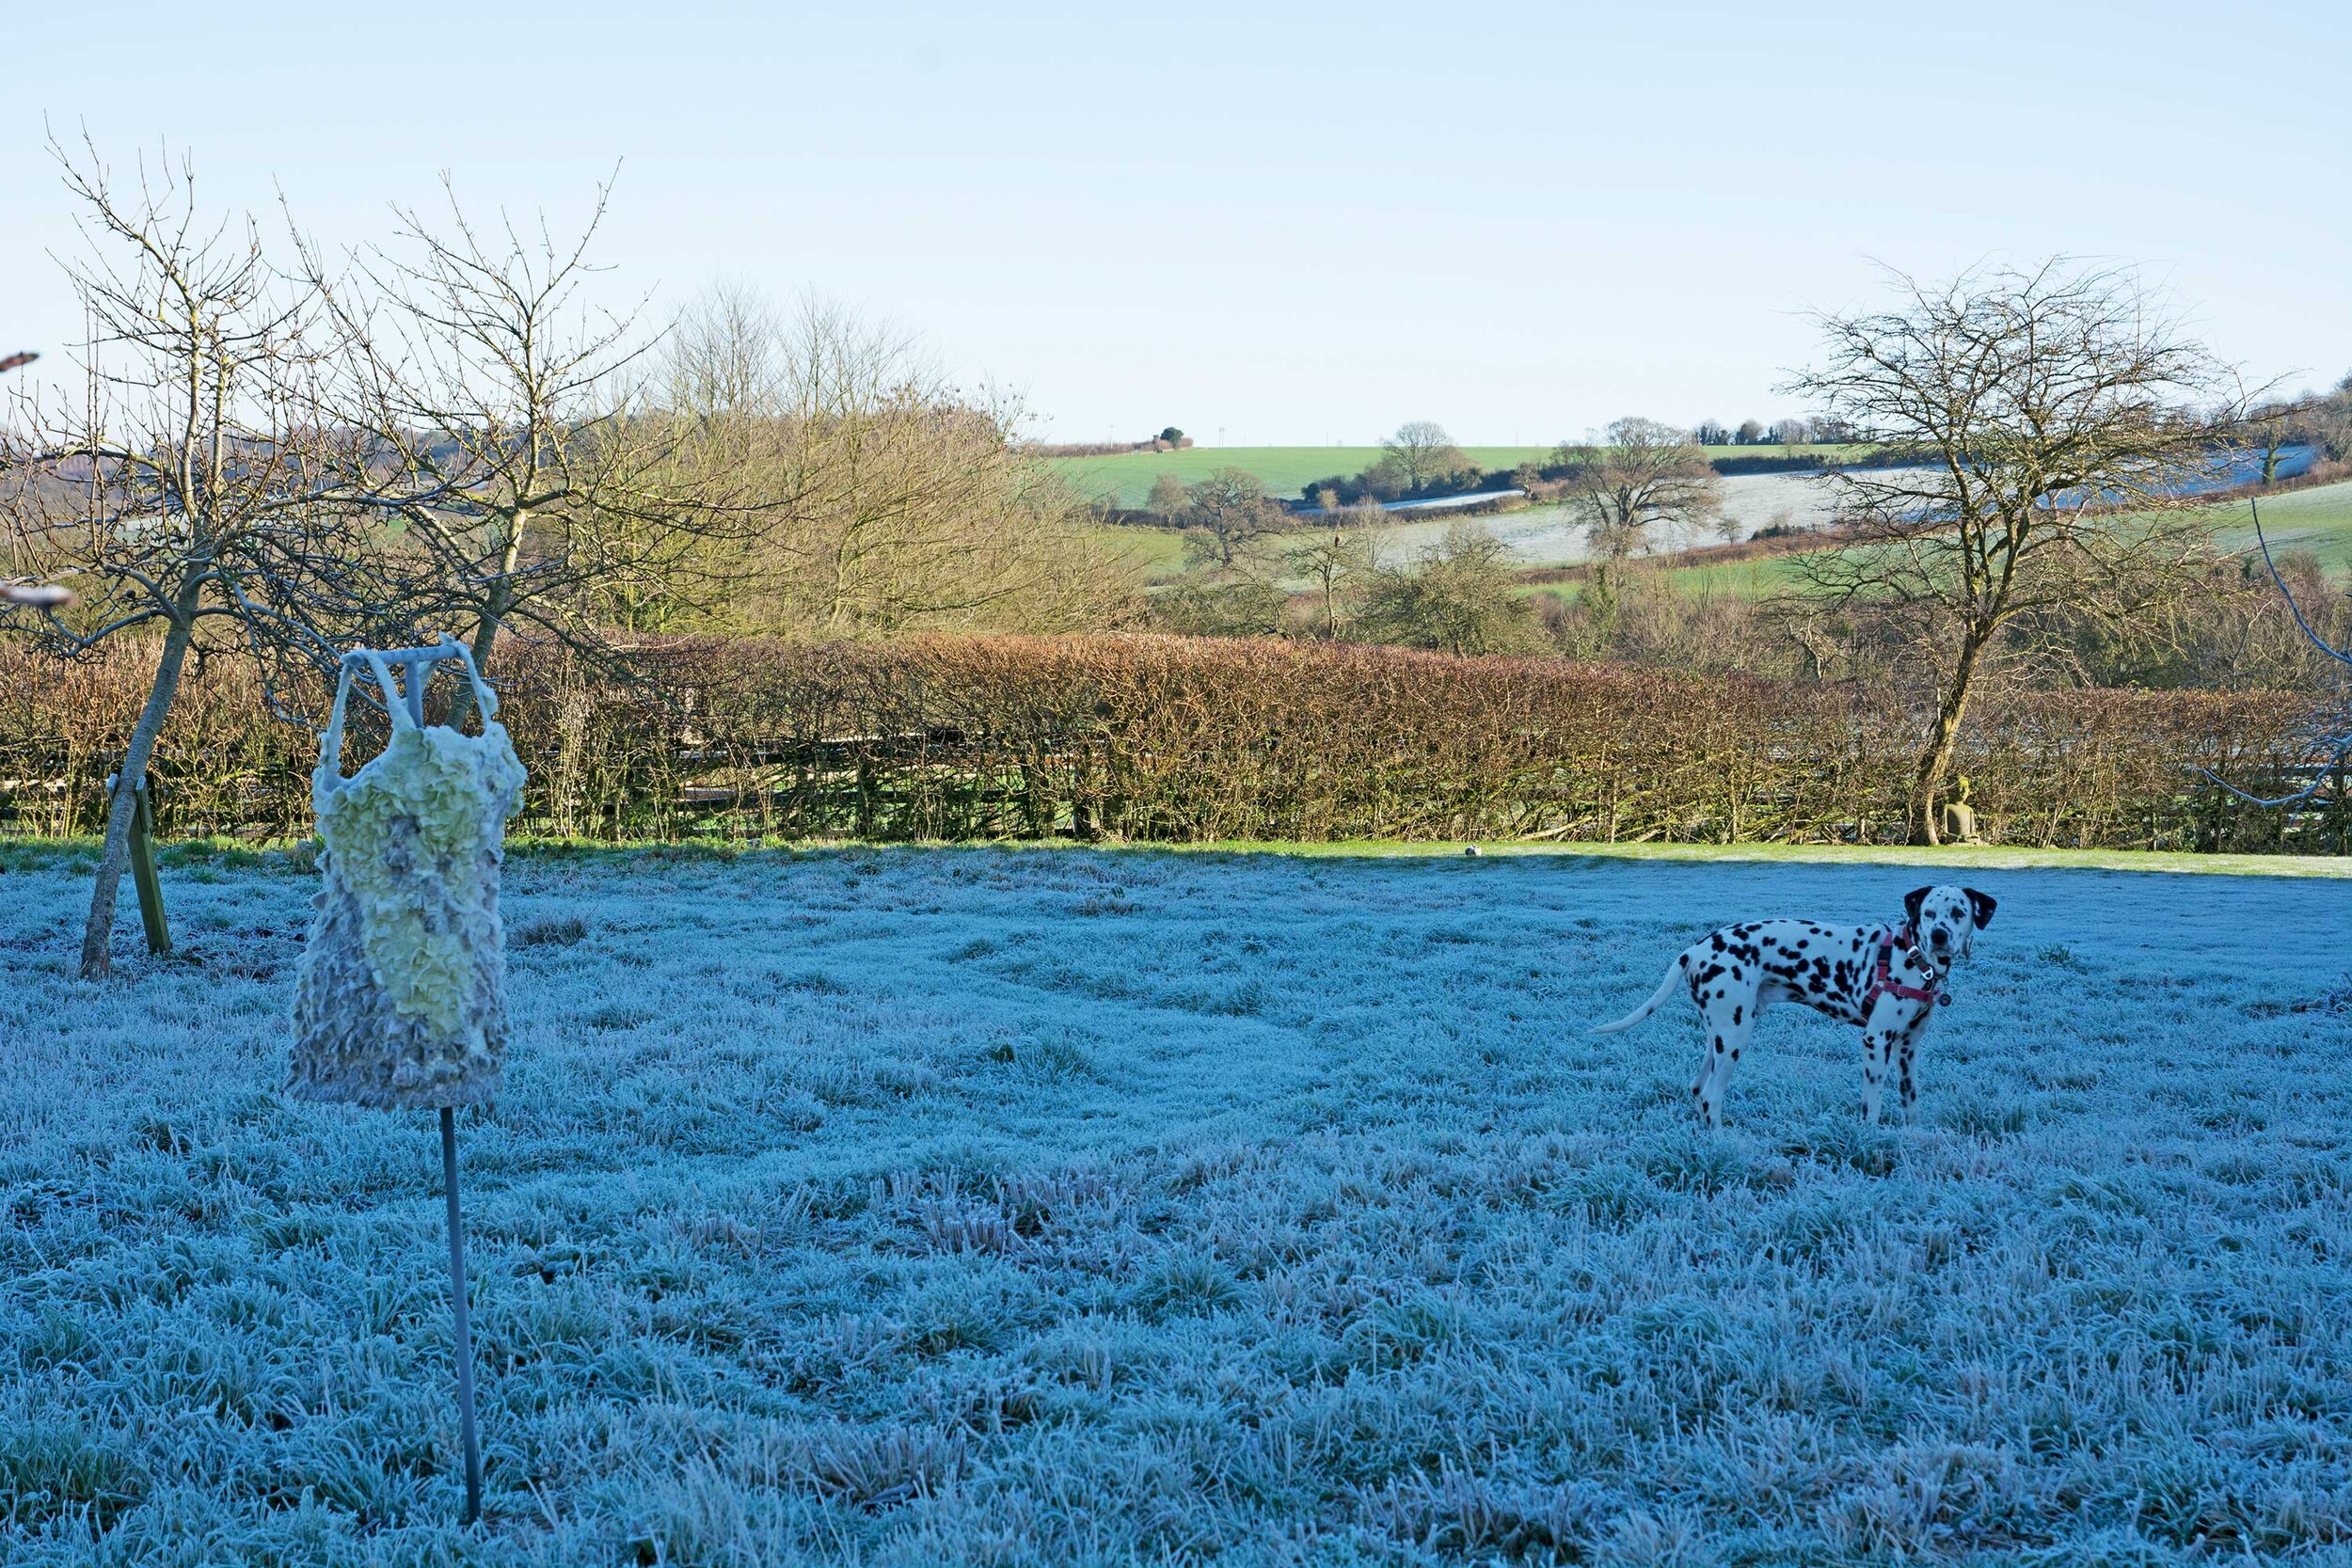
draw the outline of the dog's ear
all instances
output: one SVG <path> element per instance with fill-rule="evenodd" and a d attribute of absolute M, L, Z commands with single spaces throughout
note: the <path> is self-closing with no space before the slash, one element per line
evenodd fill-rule
<path fill-rule="evenodd" d="M 1932 891 L 1931 887 L 1922 886 L 1906 894 L 1903 900 L 1908 924 L 1915 929 L 1919 921 L 1922 903 Z"/>
<path fill-rule="evenodd" d="M 1998 902 L 1991 895 L 1971 888 L 1963 888 L 1963 893 L 1971 906 L 1975 927 L 1979 929 L 1986 927 L 1993 918 Z"/>

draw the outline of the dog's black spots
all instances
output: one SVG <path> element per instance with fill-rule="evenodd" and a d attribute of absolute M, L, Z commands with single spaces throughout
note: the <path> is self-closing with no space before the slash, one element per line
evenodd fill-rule
<path fill-rule="evenodd" d="M 1724 950 L 1726 944 L 1724 937 L 1720 932 L 1709 937 L 1710 947 L 1713 951 L 1720 952 Z"/>
<path fill-rule="evenodd" d="M 1740 1024 L 1743 1018 L 1743 1007 L 1740 1006 L 1735 1006 L 1732 1016 L 1732 1021 L 1735 1025 Z"/>

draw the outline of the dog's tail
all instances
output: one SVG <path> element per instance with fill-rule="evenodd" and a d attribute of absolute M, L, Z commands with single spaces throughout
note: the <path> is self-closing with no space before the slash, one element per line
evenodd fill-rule
<path fill-rule="evenodd" d="M 1655 992 L 1631 1013 L 1613 1022 L 1595 1026 L 1590 1033 L 1604 1035 L 1624 1031 L 1642 1022 L 1671 997 L 1683 979 L 1688 954 L 1677 956 Z"/>

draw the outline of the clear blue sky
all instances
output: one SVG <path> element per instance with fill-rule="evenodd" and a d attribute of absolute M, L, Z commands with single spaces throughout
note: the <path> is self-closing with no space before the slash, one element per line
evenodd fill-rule
<path fill-rule="evenodd" d="M 445 167 L 471 203 L 576 217 L 599 175 L 623 164 L 605 246 L 612 288 L 675 303 L 718 277 L 837 298 L 916 334 L 953 374 L 1021 393 L 1037 433 L 1065 439 L 1140 435 L 1170 421 L 1228 443 L 1367 442 L 1405 419 L 1437 418 L 1466 442 L 1549 441 L 1629 412 L 1685 421 L 1787 412 L 1769 388 L 1812 344 L 1804 311 L 1870 300 L 1873 259 L 1925 274 L 2060 250 L 2144 265 L 2189 306 L 2212 346 L 2259 373 L 2320 386 L 2352 367 L 2352 12 L 2338 0 L 2221 8 L 2175 4 L 1598 6 L 1189 5 L 721 6 L 693 1 L 192 7 L 8 0 L 8 101 L 0 106 L 0 346 L 62 347 L 78 320 L 45 252 L 74 245 L 68 204 L 41 150 L 43 116 L 69 135 L 84 123 L 120 162 L 162 137 L 193 153 L 214 198 L 264 204 L 280 183 L 308 227 L 335 241 L 379 234 L 389 200 L 427 200 Z"/>

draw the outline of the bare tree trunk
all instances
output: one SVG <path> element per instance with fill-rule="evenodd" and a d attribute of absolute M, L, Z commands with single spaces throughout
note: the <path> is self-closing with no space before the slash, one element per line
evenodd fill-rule
<path fill-rule="evenodd" d="M 109 974 L 111 935 L 117 908 L 119 880 L 127 865 L 136 786 L 145 773 L 155 740 L 175 694 L 192 636 L 192 615 L 184 613 L 171 622 L 150 693 L 129 740 L 111 798 L 107 827 L 86 928 L 80 973 L 84 979 L 102 979 Z M 193 591 L 181 594 L 183 611 L 193 611 Z"/>
<path fill-rule="evenodd" d="M 470 641 L 470 652 L 477 670 L 486 670 L 503 614 L 510 607 L 505 590 L 501 586 L 493 589 Z"/>
<path fill-rule="evenodd" d="M 1950 685 L 1942 703 L 1928 748 L 1917 764 L 1909 809 L 1908 843 L 1931 846 L 1941 843 L 1936 817 L 1939 797 L 1950 768 L 1976 672 L 1991 634 L 1972 628 L 1963 640 Z"/>
<path fill-rule="evenodd" d="M 470 641 L 470 652 L 476 670 L 485 674 L 503 616 L 514 606 L 514 596 L 507 578 L 518 562 L 523 517 L 518 516 L 501 559 L 501 577 L 490 585 L 486 600 Z M 461 687 L 453 700 L 446 721 L 452 728 L 461 727 L 473 709 L 472 689 L 469 683 Z M 419 678 L 420 666 L 411 670 L 410 679 Z"/>

